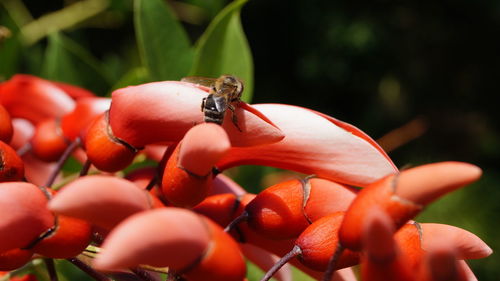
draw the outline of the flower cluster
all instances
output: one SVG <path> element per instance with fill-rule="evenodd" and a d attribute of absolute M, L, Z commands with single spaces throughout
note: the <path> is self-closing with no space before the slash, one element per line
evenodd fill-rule
<path fill-rule="evenodd" d="M 419 223 L 411 220 L 429 204 L 444 195 L 477 180 L 481 175 L 481 169 L 469 163 L 455 162 L 435 163 L 399 171 L 384 151 L 367 135 L 353 126 L 313 110 L 285 104 L 239 104 L 235 110 L 238 127 L 233 124 L 231 113 L 226 114 L 223 125 L 204 123 L 200 105 L 210 90 L 200 85 L 175 81 L 156 82 L 115 90 L 110 98 L 102 98 L 80 88 L 27 75 L 17 75 L 0 86 L 0 270 L 12 272 L 34 259 L 44 258 L 50 270 L 51 259 L 67 259 L 97 280 L 125 280 L 123 275 L 131 275 L 138 280 L 160 280 L 158 272 L 168 273 L 168 277 L 189 280 L 214 280 L 240 281 L 246 278 L 245 258 L 267 271 L 263 279 L 291 280 L 289 262 L 317 280 L 358 280 L 351 268 L 360 265 L 361 280 L 475 280 L 474 276 L 464 260 L 482 258 L 491 254 L 491 249 L 475 235 L 465 230 L 444 224 Z M 285 180 L 256 194 L 250 194 L 221 172 L 229 168 L 247 164 L 272 166 L 311 175 L 302 179 Z M 80 175 L 61 176 L 61 167 L 70 155 L 83 164 Z M 123 172 L 132 162 L 145 157 L 158 163 L 156 167 L 138 168 Z M 34 280 L 33 275 L 25 275 L 23 280 Z"/>

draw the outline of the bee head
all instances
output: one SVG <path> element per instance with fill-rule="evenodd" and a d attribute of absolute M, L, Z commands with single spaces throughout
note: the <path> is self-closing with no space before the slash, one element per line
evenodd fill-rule
<path fill-rule="evenodd" d="M 243 91 L 243 86 L 244 88 L 242 81 L 235 77 L 236 76 L 228 75 L 222 75 L 216 82 L 215 88 L 218 89 L 228 88 L 232 88 L 233 90 L 234 95 L 238 98 L 240 98 Z"/>

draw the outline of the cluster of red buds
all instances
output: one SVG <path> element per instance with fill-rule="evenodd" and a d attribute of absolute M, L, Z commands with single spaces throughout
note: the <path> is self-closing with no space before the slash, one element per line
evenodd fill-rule
<path fill-rule="evenodd" d="M 49 269 L 54 259 L 66 259 L 97 280 L 124 280 L 124 275 L 135 276 L 133 280 L 161 280 L 158 272 L 167 273 L 169 280 L 246 281 L 246 258 L 267 272 L 262 280 L 273 277 L 282 281 L 291 280 L 289 262 L 317 280 L 430 280 L 476 280 L 465 260 L 482 258 L 491 254 L 491 249 L 479 238 L 466 230 L 443 224 L 421 223 L 412 220 L 429 204 L 444 195 L 477 180 L 481 175 L 481 169 L 471 164 L 459 162 L 440 162 L 399 171 L 384 151 L 367 135 L 353 126 L 310 109 L 284 104 L 247 104 L 241 101 L 235 110 L 238 127 L 233 124 L 232 114 L 227 114 L 222 125 L 205 122 L 199 106 L 210 90 L 200 85 L 176 81 L 156 82 L 115 90 L 110 98 L 97 97 L 84 89 L 27 75 L 17 75 L 0 85 L 0 270 L 14 272 L 34 259 L 44 259 Z M 267 188 L 258 194 L 251 194 L 222 173 L 225 169 L 246 164 L 271 166 L 312 175 L 299 179 L 286 180 Z M 83 164 L 79 175 L 62 175 L 61 168 L 70 155 Z M 132 168 L 131 164 L 145 158 L 158 164 L 154 167 Z M 10 280 L 36 280 L 31 274 L 18 279 L 12 276 Z M 359 277 L 353 273 L 353 266 L 360 266 Z M 57 273 L 51 272 L 51 278 L 57 278 Z"/>

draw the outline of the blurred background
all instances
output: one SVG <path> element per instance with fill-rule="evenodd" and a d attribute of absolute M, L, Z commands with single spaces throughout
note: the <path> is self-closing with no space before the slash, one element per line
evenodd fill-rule
<path fill-rule="evenodd" d="M 308 107 L 355 125 L 381 143 L 398 167 L 404 167 L 445 160 L 473 162 L 484 170 L 484 176 L 479 182 L 447 196 L 429 207 L 417 221 L 446 223 L 473 231 L 495 250 L 500 249 L 500 228 L 496 225 L 500 217 L 500 118 L 498 102 L 494 102 L 500 78 L 500 1 L 487 0 L 471 1 L 395 1 L 383 0 L 361 1 L 266 1 L 250 0 L 241 10 L 241 22 L 254 63 L 246 68 L 253 73 L 253 103 L 286 103 Z M 80 85 L 106 96 L 113 88 L 153 80 L 144 73 L 138 48 L 132 0 L 60 0 L 40 1 L 0 0 L 0 51 L 0 79 L 7 80 L 15 73 L 29 73 Z M 190 42 L 196 42 L 216 15 L 230 2 L 223 0 L 166 1 L 187 32 Z M 285 176 L 281 170 L 256 167 L 246 167 L 233 172 L 238 181 L 250 190 L 266 187 L 270 178 Z M 500 274 L 500 256 L 495 252 L 490 258 L 469 262 L 479 280 L 496 280 Z"/>

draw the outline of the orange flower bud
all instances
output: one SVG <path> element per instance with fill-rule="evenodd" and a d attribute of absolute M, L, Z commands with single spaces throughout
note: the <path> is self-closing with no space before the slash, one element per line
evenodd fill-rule
<path fill-rule="evenodd" d="M 0 141 L 2 141 L 8 144 L 11 140 L 13 135 L 13 128 L 12 121 L 9 114 L 5 108 L 0 104 Z"/>
<path fill-rule="evenodd" d="M 195 206 L 203 200 L 207 196 L 212 185 L 212 171 L 213 165 L 230 149 L 230 143 L 224 130 L 216 124 L 205 123 L 194 127 L 189 131 L 173 153 L 168 161 L 164 170 L 162 182 L 162 193 L 169 202 L 176 206 L 189 207 Z"/>
<path fill-rule="evenodd" d="M 125 144 L 115 137 L 108 123 L 106 115 L 105 114 L 95 119 L 88 129 L 87 135 L 85 138 L 85 148 L 87 152 L 87 155 L 92 164 L 102 171 L 111 172 L 115 172 L 125 168 L 132 162 L 137 153 L 137 149 Z"/>
<path fill-rule="evenodd" d="M 61 215 L 59 215 L 58 218 L 57 227 L 51 235 L 43 239 L 32 248 L 34 252 L 50 258 L 58 258 L 58 259 L 75 257 L 83 251 L 90 242 L 92 236 L 91 225 L 87 222 L 82 220 Z"/>

